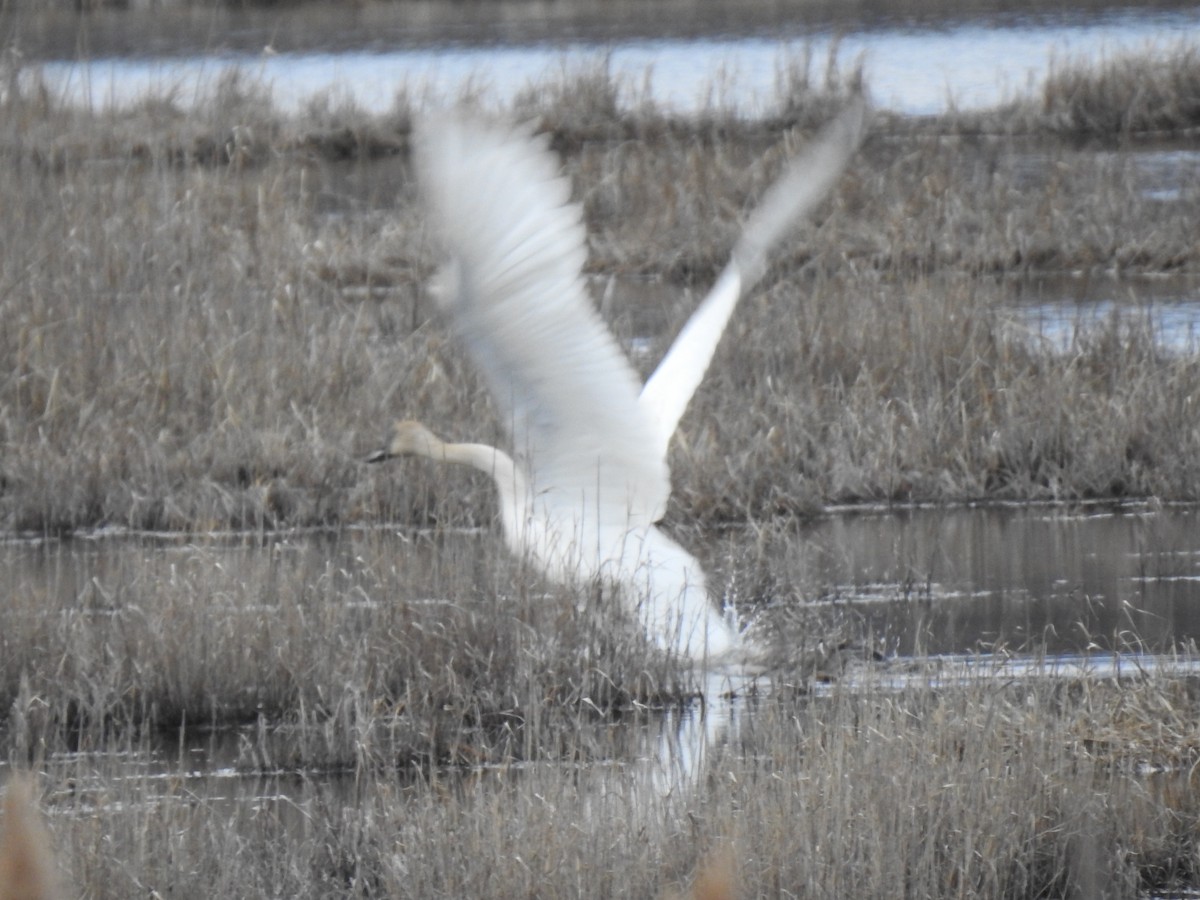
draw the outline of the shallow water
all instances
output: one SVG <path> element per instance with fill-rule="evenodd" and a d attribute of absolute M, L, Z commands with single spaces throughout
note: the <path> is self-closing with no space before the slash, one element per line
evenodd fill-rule
<path fill-rule="evenodd" d="M 1027 650 L 1048 655 L 1141 648 L 1157 652 L 1200 639 L 1200 508 L 1136 503 L 1122 507 L 1015 505 L 949 508 L 849 508 L 779 531 L 764 545 L 766 558 L 747 562 L 742 551 L 757 540 L 739 529 L 715 536 L 707 547 L 697 546 L 694 533 L 679 538 L 708 562 L 714 586 L 747 615 L 773 616 L 835 608 L 849 610 L 885 645 L 887 657 Z M 1 546 L 7 588 L 56 597 L 53 605 L 105 614 L 125 580 L 147 572 L 200 566 L 245 591 L 287 566 L 340 573 L 349 587 L 369 542 L 372 558 L 393 558 L 402 566 L 408 588 L 426 604 L 467 602 L 444 592 L 465 587 L 472 578 L 485 580 L 481 587 L 504 592 L 503 573 L 490 572 L 499 539 L 490 530 L 440 531 L 436 540 L 415 541 L 401 529 L 217 535 L 202 538 L 132 534 L 113 529 L 70 540 L 10 539 Z M 368 608 L 383 601 L 354 586 L 348 588 L 344 602 Z M 239 600 L 237 610 L 252 615 L 255 608 Z M 447 584 L 447 566 L 463 583 Z"/>
<path fill-rule="evenodd" d="M 1097 339 L 1115 334 L 1120 339 L 1146 338 L 1168 353 L 1185 355 L 1200 352 L 1200 279 L 1190 275 L 1110 277 L 1056 273 L 986 282 L 977 285 L 996 315 L 1005 336 L 1037 350 L 1066 355 Z M 649 371 L 664 352 L 676 323 L 669 320 L 669 310 L 677 310 L 682 292 L 677 286 L 650 281 L 622 280 L 613 289 L 621 295 L 622 315 L 610 318 L 610 325 L 637 366 Z M 608 287 L 607 279 L 592 283 L 593 295 L 601 306 Z M 692 299 L 698 304 L 700 293 Z"/>
<path fill-rule="evenodd" d="M 836 515 L 804 534 L 825 593 L 810 602 L 847 605 L 861 615 L 874 633 L 885 636 L 888 652 L 902 655 L 1032 650 L 1049 655 L 1144 649 L 1159 651 L 1200 638 L 1200 522 L 1196 509 L 1135 506 L 1124 509 L 1004 506 L 983 508 L 929 509 Z"/>
<path fill-rule="evenodd" d="M 1038 347 L 1058 353 L 1068 353 L 1090 339 L 1116 330 L 1118 334 L 1127 337 L 1135 334 L 1148 336 L 1156 346 L 1172 353 L 1193 354 L 1200 352 L 1200 283 L 1189 277 L 1161 277 L 1137 279 L 1083 278 L 1056 276 L 1015 282 L 1010 286 L 1011 300 L 1005 307 L 1008 319 L 1016 333 Z"/>
<path fill-rule="evenodd" d="M 265 83 L 280 106 L 295 111 L 316 96 L 328 93 L 376 113 L 389 111 L 400 94 L 412 101 L 443 103 L 469 92 L 506 104 L 532 84 L 558 80 L 563 72 L 603 65 L 618 81 L 626 105 L 644 98 L 678 112 L 697 112 L 716 105 L 754 115 L 772 111 L 779 103 L 782 72 L 810 54 L 818 82 L 832 50 L 846 69 L 861 57 L 873 96 L 880 106 L 910 115 L 936 114 L 949 108 L 980 109 L 1036 91 L 1053 65 L 1067 61 L 1094 61 L 1120 52 L 1170 47 L 1200 30 L 1200 9 L 1079 9 L 1055 15 L 1014 14 L 968 17 L 899 17 L 876 12 L 855 18 L 813 19 L 785 15 L 765 4 L 758 15 L 712 17 L 695 15 L 587 22 L 517 16 L 472 22 L 459 6 L 424 5 L 421 19 L 411 17 L 409 4 L 389 4 L 366 19 L 333 6 L 328 16 L 309 5 L 305 20 L 255 11 L 189 20 L 181 15 L 122 19 L 113 14 L 92 20 L 70 41 L 70 22 L 28 31 L 26 61 L 42 63 L 47 82 L 65 98 L 99 107 L 129 105 L 148 92 L 169 93 L 183 106 L 210 95 L 222 73 L 234 67 Z"/>
<path fill-rule="evenodd" d="M 821 636 L 801 630 L 841 623 L 852 639 L 847 664 L 810 683 L 814 697 L 833 689 L 904 690 L 914 685 L 945 687 L 978 679 L 1089 678 L 1137 677 L 1150 670 L 1195 674 L 1200 624 L 1200 508 L 1143 504 L 1120 508 L 1039 506 L 836 510 L 819 519 L 775 528 L 766 540 L 738 529 L 714 536 L 700 548 L 693 532 L 685 541 L 709 563 L 712 584 L 758 623 L 800 646 Z M 49 606 L 101 616 L 137 613 L 138 581 L 154 586 L 165 571 L 201 588 L 208 609 L 226 596 L 239 615 L 269 617 L 279 612 L 270 585 L 289 571 L 305 585 L 321 577 L 341 584 L 331 599 L 370 611 L 397 599 L 361 589 L 354 572 L 392 558 L 417 602 L 461 606 L 489 602 L 490 591 L 506 591 L 506 571 L 497 571 L 498 537 L 490 530 L 443 532 L 430 541 L 401 528 L 324 532 L 195 536 L 127 534 L 112 529 L 68 541 L 10 539 L 0 546 L 7 592 L 32 592 Z M 191 808 L 198 803 L 243 816 L 270 815 L 281 830 L 303 833 L 312 809 L 363 804 L 362 781 L 351 771 L 288 768 L 269 749 L 288 745 L 287 729 L 262 722 L 240 729 L 198 730 L 133 738 L 119 751 L 69 754 L 44 760 L 70 787 L 72 816 L 103 808 L 112 792 L 164 809 Z M 585 759 L 484 766 L 448 781 L 465 802 L 523 783 L 534 793 L 541 779 L 560 784 L 562 766 L 575 767 L 576 791 L 601 806 L 611 794 L 630 817 L 657 815 L 660 801 L 685 795 L 704 773 L 706 756 L 730 740 L 755 716 L 754 692 L 771 691 L 770 683 L 717 677 L 705 686 L 707 704 L 661 711 L 631 711 L 616 721 L 581 722 L 575 740 L 592 749 Z M 127 779 L 136 789 L 115 786 Z"/>

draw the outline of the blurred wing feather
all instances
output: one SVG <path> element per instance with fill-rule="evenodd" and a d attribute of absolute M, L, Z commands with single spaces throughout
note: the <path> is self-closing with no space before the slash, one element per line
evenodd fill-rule
<path fill-rule="evenodd" d="M 436 235 L 449 258 L 438 300 L 487 382 L 503 424 L 510 429 L 515 453 L 522 459 L 540 501 L 574 514 L 599 515 L 602 523 L 647 524 L 661 517 L 669 492 L 669 475 L 663 455 L 653 452 L 655 430 L 638 401 L 639 378 L 594 308 L 582 281 L 586 237 L 579 207 L 570 202 L 570 189 L 545 141 L 524 130 L 445 114 L 425 122 L 414 143 L 418 172 Z"/>
<path fill-rule="evenodd" d="M 765 271 L 767 255 L 795 223 L 809 214 L 831 189 L 861 141 L 868 118 L 868 105 L 860 98 L 824 129 L 801 154 L 792 159 L 779 179 L 767 191 L 750 218 L 729 262 L 711 291 L 685 325 L 641 392 L 640 402 L 656 430 L 654 450 L 665 458 L 671 437 L 705 373 L 738 299 L 755 285 Z"/>

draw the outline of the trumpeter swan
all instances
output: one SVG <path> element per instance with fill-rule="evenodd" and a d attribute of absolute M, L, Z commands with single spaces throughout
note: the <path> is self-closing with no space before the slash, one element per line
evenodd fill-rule
<path fill-rule="evenodd" d="M 710 601 L 700 563 L 654 525 L 664 513 L 670 490 L 668 443 L 710 361 L 737 299 L 761 277 L 769 249 L 830 190 L 861 139 L 867 116 L 865 101 L 856 101 L 792 161 L 749 220 L 730 262 L 644 386 L 588 297 L 581 275 L 587 251 L 580 207 L 570 202 L 570 187 L 544 137 L 458 113 L 432 116 L 414 134 L 414 158 L 432 228 L 449 260 L 437 275 L 432 293 L 488 384 L 500 419 L 510 430 L 515 458 L 491 445 L 445 443 L 416 421 L 400 421 L 371 461 L 412 454 L 469 466 L 493 475 L 498 490 L 504 533 L 513 552 L 524 555 L 553 580 L 573 583 L 598 577 L 614 584 L 651 639 L 664 649 L 699 664 L 735 663 L 744 654 L 737 629 Z"/>

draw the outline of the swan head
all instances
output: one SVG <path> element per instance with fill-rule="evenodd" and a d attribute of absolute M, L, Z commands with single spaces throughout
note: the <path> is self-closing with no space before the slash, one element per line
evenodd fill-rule
<path fill-rule="evenodd" d="M 444 443 L 421 423 L 414 420 L 400 420 L 392 425 L 382 447 L 367 457 L 366 461 L 370 463 L 382 462 L 400 456 L 413 455 L 434 458 L 441 458 Z"/>

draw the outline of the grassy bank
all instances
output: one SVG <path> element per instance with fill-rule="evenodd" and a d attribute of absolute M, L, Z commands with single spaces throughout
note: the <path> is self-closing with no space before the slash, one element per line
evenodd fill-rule
<path fill-rule="evenodd" d="M 577 716 L 581 707 L 599 715 L 637 703 L 655 705 L 677 701 L 695 688 L 691 678 L 665 659 L 652 659 L 632 628 L 601 627 L 610 617 L 597 603 L 583 611 L 572 592 L 551 587 L 512 559 L 499 538 L 479 551 L 476 539 L 428 534 L 407 541 L 373 530 L 298 543 L 214 545 L 167 541 L 137 552 L 93 555 L 74 543 L 51 546 L 35 565 L 15 546 L 6 560 L 0 662 L 0 709 L 7 714 L 3 734 L 15 758 L 34 761 L 46 752 L 103 743 L 107 735 L 171 731 L 191 725 L 217 728 L 262 723 L 286 728 L 268 754 L 281 766 L 343 769 L 404 761 L 422 765 L 546 755 L 542 746 L 511 745 L 515 731 L 541 739 L 557 729 L 545 716 Z"/>
<path fill-rule="evenodd" d="M 414 201 L 405 155 L 408 114 L 402 109 L 385 122 L 320 104 L 302 121 L 284 118 L 245 80 L 233 78 L 211 107 L 186 118 L 165 98 L 129 113 L 89 114 L 62 108 L 34 88 L 8 97 L 0 112 L 7 228 L 1 239 L 0 522 L 6 530 L 58 532 L 102 524 L 169 530 L 394 520 L 489 522 L 492 502 L 486 487 L 425 466 L 369 470 L 358 463 L 395 415 L 421 416 L 451 437 L 496 437 L 482 388 L 459 356 L 420 287 L 434 263 Z M 1165 201 L 1145 189 L 1137 152 L 1082 152 L 1056 138 L 964 137 L 951 118 L 939 134 L 884 117 L 816 225 L 803 230 L 738 314 L 676 444 L 675 476 L 681 513 L 702 522 L 811 509 L 827 501 L 1152 496 L 1192 500 L 1200 491 L 1200 437 L 1187 410 L 1200 389 L 1200 364 L 1159 350 L 1147 330 L 1114 321 L 1061 354 L 1046 353 L 1010 332 L 1002 306 L 1013 279 L 1078 272 L 1079 282 L 1200 270 L 1195 189 Z M 716 114 L 689 125 L 654 112 L 619 113 L 602 73 L 573 86 L 532 92 L 520 107 L 553 126 L 594 235 L 590 266 L 598 294 L 617 279 L 604 313 L 623 338 L 651 335 L 661 349 L 722 264 L 742 219 L 789 151 L 837 103 L 829 90 L 800 85 L 789 122 L 743 122 Z M 1135 277 L 1113 289 L 1137 293 Z M 650 301 L 638 287 L 663 286 Z"/>
<path fill-rule="evenodd" d="M 47 542 L 40 555 L 4 544 L 0 645 L 0 783 L 18 766 L 39 771 L 54 844 L 73 891 L 100 899 L 146 895 L 267 897 L 656 896 L 688 885 L 703 861 L 731 849 L 738 896 L 1039 897 L 1082 894 L 1130 897 L 1195 883 L 1198 809 L 1192 773 L 1200 748 L 1195 685 L 1161 670 L 1141 678 L 1016 680 L 979 671 L 963 682 L 920 660 L 851 666 L 832 685 L 811 679 L 806 648 L 832 633 L 820 610 L 793 610 L 790 665 L 776 671 L 768 694 L 741 693 L 735 726 L 713 730 L 699 763 L 694 716 L 720 714 L 725 701 L 686 702 L 695 683 L 568 592 L 549 589 L 509 555 L 498 538 L 370 530 L 321 541 L 226 542 L 171 539 L 106 554 L 102 541 Z"/>
<path fill-rule="evenodd" d="M 766 698 L 737 736 L 708 747 L 706 778 L 677 781 L 652 757 L 613 766 L 602 761 L 644 749 L 614 746 L 585 722 L 568 723 L 556 740 L 568 760 L 416 777 L 404 764 L 298 779 L 268 775 L 196 786 L 181 778 L 131 777 L 122 759 L 82 754 L 61 773 L 73 787 L 46 793 L 52 828 L 73 883 L 97 898 L 166 891 L 176 896 L 405 897 L 518 896 L 664 896 L 668 888 L 686 886 L 701 862 L 728 847 L 736 861 L 737 896 L 1003 897 L 1138 896 L 1194 883 L 1197 809 L 1187 763 L 1196 751 L 1194 698 L 1171 682 L 1149 679 L 1123 685 L 1049 684 L 1004 687 L 984 680 L 957 690 L 836 690 L 825 698 Z M 1144 772 L 1167 763 L 1161 775 Z"/>
<path fill-rule="evenodd" d="M 415 208 L 406 157 L 407 111 L 377 121 L 325 103 L 300 121 L 275 112 L 252 84 L 234 79 L 200 116 L 185 116 L 166 98 L 121 115 L 69 111 L 34 86 L 0 103 L 0 322 L 0 529 L 57 533 L 106 524 L 179 532 L 333 524 L 337 541 L 228 546 L 167 536 L 143 555 L 90 553 L 88 541 L 48 542 L 31 572 L 7 543 L 0 551 L 0 756 L 48 773 L 44 798 L 69 882 L 89 896 L 651 896 L 688 883 L 701 861 L 732 847 L 741 895 L 987 897 L 1124 896 L 1196 882 L 1196 698 L 1189 684 L 1160 675 L 1122 682 L 1004 682 L 812 685 L 813 645 L 838 624 L 795 620 L 790 661 L 736 732 L 710 745 L 701 778 L 661 770 L 654 733 L 697 687 L 690 678 L 512 560 L 493 528 L 466 553 L 446 528 L 387 536 L 351 523 L 492 524 L 496 500 L 485 478 L 418 464 L 363 467 L 390 418 L 417 415 L 452 438 L 500 439 L 484 393 L 420 289 L 435 263 Z M 1113 319 L 1061 351 L 1031 341 L 1010 323 L 1011 284 L 1048 273 L 1135 294 L 1148 277 L 1200 274 L 1195 185 L 1167 199 L 1146 191 L 1137 151 L 1095 152 L 1023 109 L 986 137 L 977 120 L 908 123 L 883 118 L 838 191 L 741 308 L 674 447 L 675 523 L 752 522 L 766 531 L 827 501 L 1158 496 L 1194 500 L 1200 492 L 1200 360 L 1161 349 L 1149 324 Z M 717 112 L 697 123 L 617 110 L 610 85 L 601 76 L 521 101 L 553 130 L 593 231 L 590 271 L 606 317 L 623 339 L 652 338 L 647 369 L 725 259 L 742 219 L 793 145 L 836 105 L 838 85 L 799 89 L 786 120 L 747 123 Z M 229 781 L 189 779 L 187 749 L 200 729 L 237 736 Z"/>

